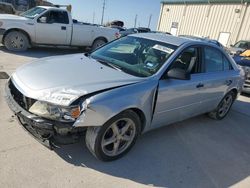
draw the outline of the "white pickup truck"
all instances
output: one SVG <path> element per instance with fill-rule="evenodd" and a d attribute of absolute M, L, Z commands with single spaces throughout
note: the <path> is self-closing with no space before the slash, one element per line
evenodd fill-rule
<path fill-rule="evenodd" d="M 66 10 L 60 8 L 52 7 L 38 6 L 27 11 L 21 14 L 20 16 L 7 14 L 0 14 L 0 43 L 4 44 L 7 49 L 13 51 L 24 51 L 28 48 L 33 46 L 42 45 L 68 46 L 81 47 L 91 47 L 93 50 L 102 45 L 119 37 L 119 30 L 110 28 L 88 24 L 82 23 L 72 19 L 71 14 Z"/>

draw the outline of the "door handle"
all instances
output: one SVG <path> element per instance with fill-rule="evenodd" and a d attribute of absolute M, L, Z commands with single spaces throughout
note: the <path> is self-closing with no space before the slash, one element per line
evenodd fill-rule
<path fill-rule="evenodd" d="M 233 81 L 231 80 L 226 80 L 225 84 L 228 86 L 230 86 L 231 85 Z"/>
<path fill-rule="evenodd" d="M 61 26 L 61 30 L 66 30 L 66 27 L 65 26 Z"/>
<path fill-rule="evenodd" d="M 200 88 L 204 87 L 204 84 L 200 83 L 196 86 L 196 88 Z"/>

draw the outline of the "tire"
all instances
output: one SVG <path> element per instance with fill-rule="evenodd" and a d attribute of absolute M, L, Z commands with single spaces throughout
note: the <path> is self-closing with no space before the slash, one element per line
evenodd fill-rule
<path fill-rule="evenodd" d="M 29 45 L 29 41 L 27 35 L 21 32 L 17 31 L 11 31 L 5 36 L 4 40 L 4 44 L 7 49 L 11 51 L 19 52 L 21 51 L 25 51 L 27 50 Z"/>
<path fill-rule="evenodd" d="M 221 100 L 219 104 L 215 110 L 209 113 L 208 114 L 209 117 L 213 119 L 220 120 L 221 120 L 226 117 L 226 116 L 230 110 L 233 103 L 236 97 L 235 93 L 232 91 L 230 91 L 230 92 L 226 94 L 224 98 Z"/>
<path fill-rule="evenodd" d="M 110 161 L 115 160 L 123 156 L 132 148 L 136 141 L 141 130 L 141 122 L 138 116 L 135 112 L 128 110 L 130 111 L 125 111 L 112 118 L 108 121 L 101 127 L 89 127 L 87 130 L 85 139 L 87 147 L 92 154 L 98 159 L 104 161 Z"/>
<path fill-rule="evenodd" d="M 105 44 L 108 43 L 103 39 L 96 39 L 93 44 L 91 48 L 92 52 L 93 51 L 99 48 Z"/>

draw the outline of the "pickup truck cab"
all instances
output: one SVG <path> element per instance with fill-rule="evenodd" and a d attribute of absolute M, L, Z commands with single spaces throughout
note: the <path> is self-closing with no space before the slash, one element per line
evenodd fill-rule
<path fill-rule="evenodd" d="M 115 39 L 119 36 L 119 31 L 116 29 L 109 28 L 78 22 L 77 20 L 73 20 L 70 13 L 66 10 L 60 8 L 54 7 L 38 6 L 27 11 L 23 13 L 19 16 L 15 15 L 4 14 L 0 15 L 0 43 L 4 44 L 7 49 L 13 51 L 25 51 L 27 48 L 38 45 L 70 46 L 81 47 L 90 47 L 94 49 L 106 43 Z"/>

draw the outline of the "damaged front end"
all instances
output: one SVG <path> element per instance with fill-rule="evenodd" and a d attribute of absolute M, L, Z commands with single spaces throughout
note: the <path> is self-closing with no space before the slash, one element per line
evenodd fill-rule
<path fill-rule="evenodd" d="M 29 98 L 25 96 L 16 88 L 11 79 L 10 79 L 6 86 L 6 100 L 11 110 L 13 111 L 22 127 L 24 128 L 42 144 L 51 149 L 58 147 L 63 144 L 69 144 L 74 143 L 78 141 L 85 128 L 73 126 L 76 120 L 80 115 L 84 107 L 85 106 L 81 106 L 75 105 L 71 107 L 65 108 L 60 107 L 51 105 Z"/>

